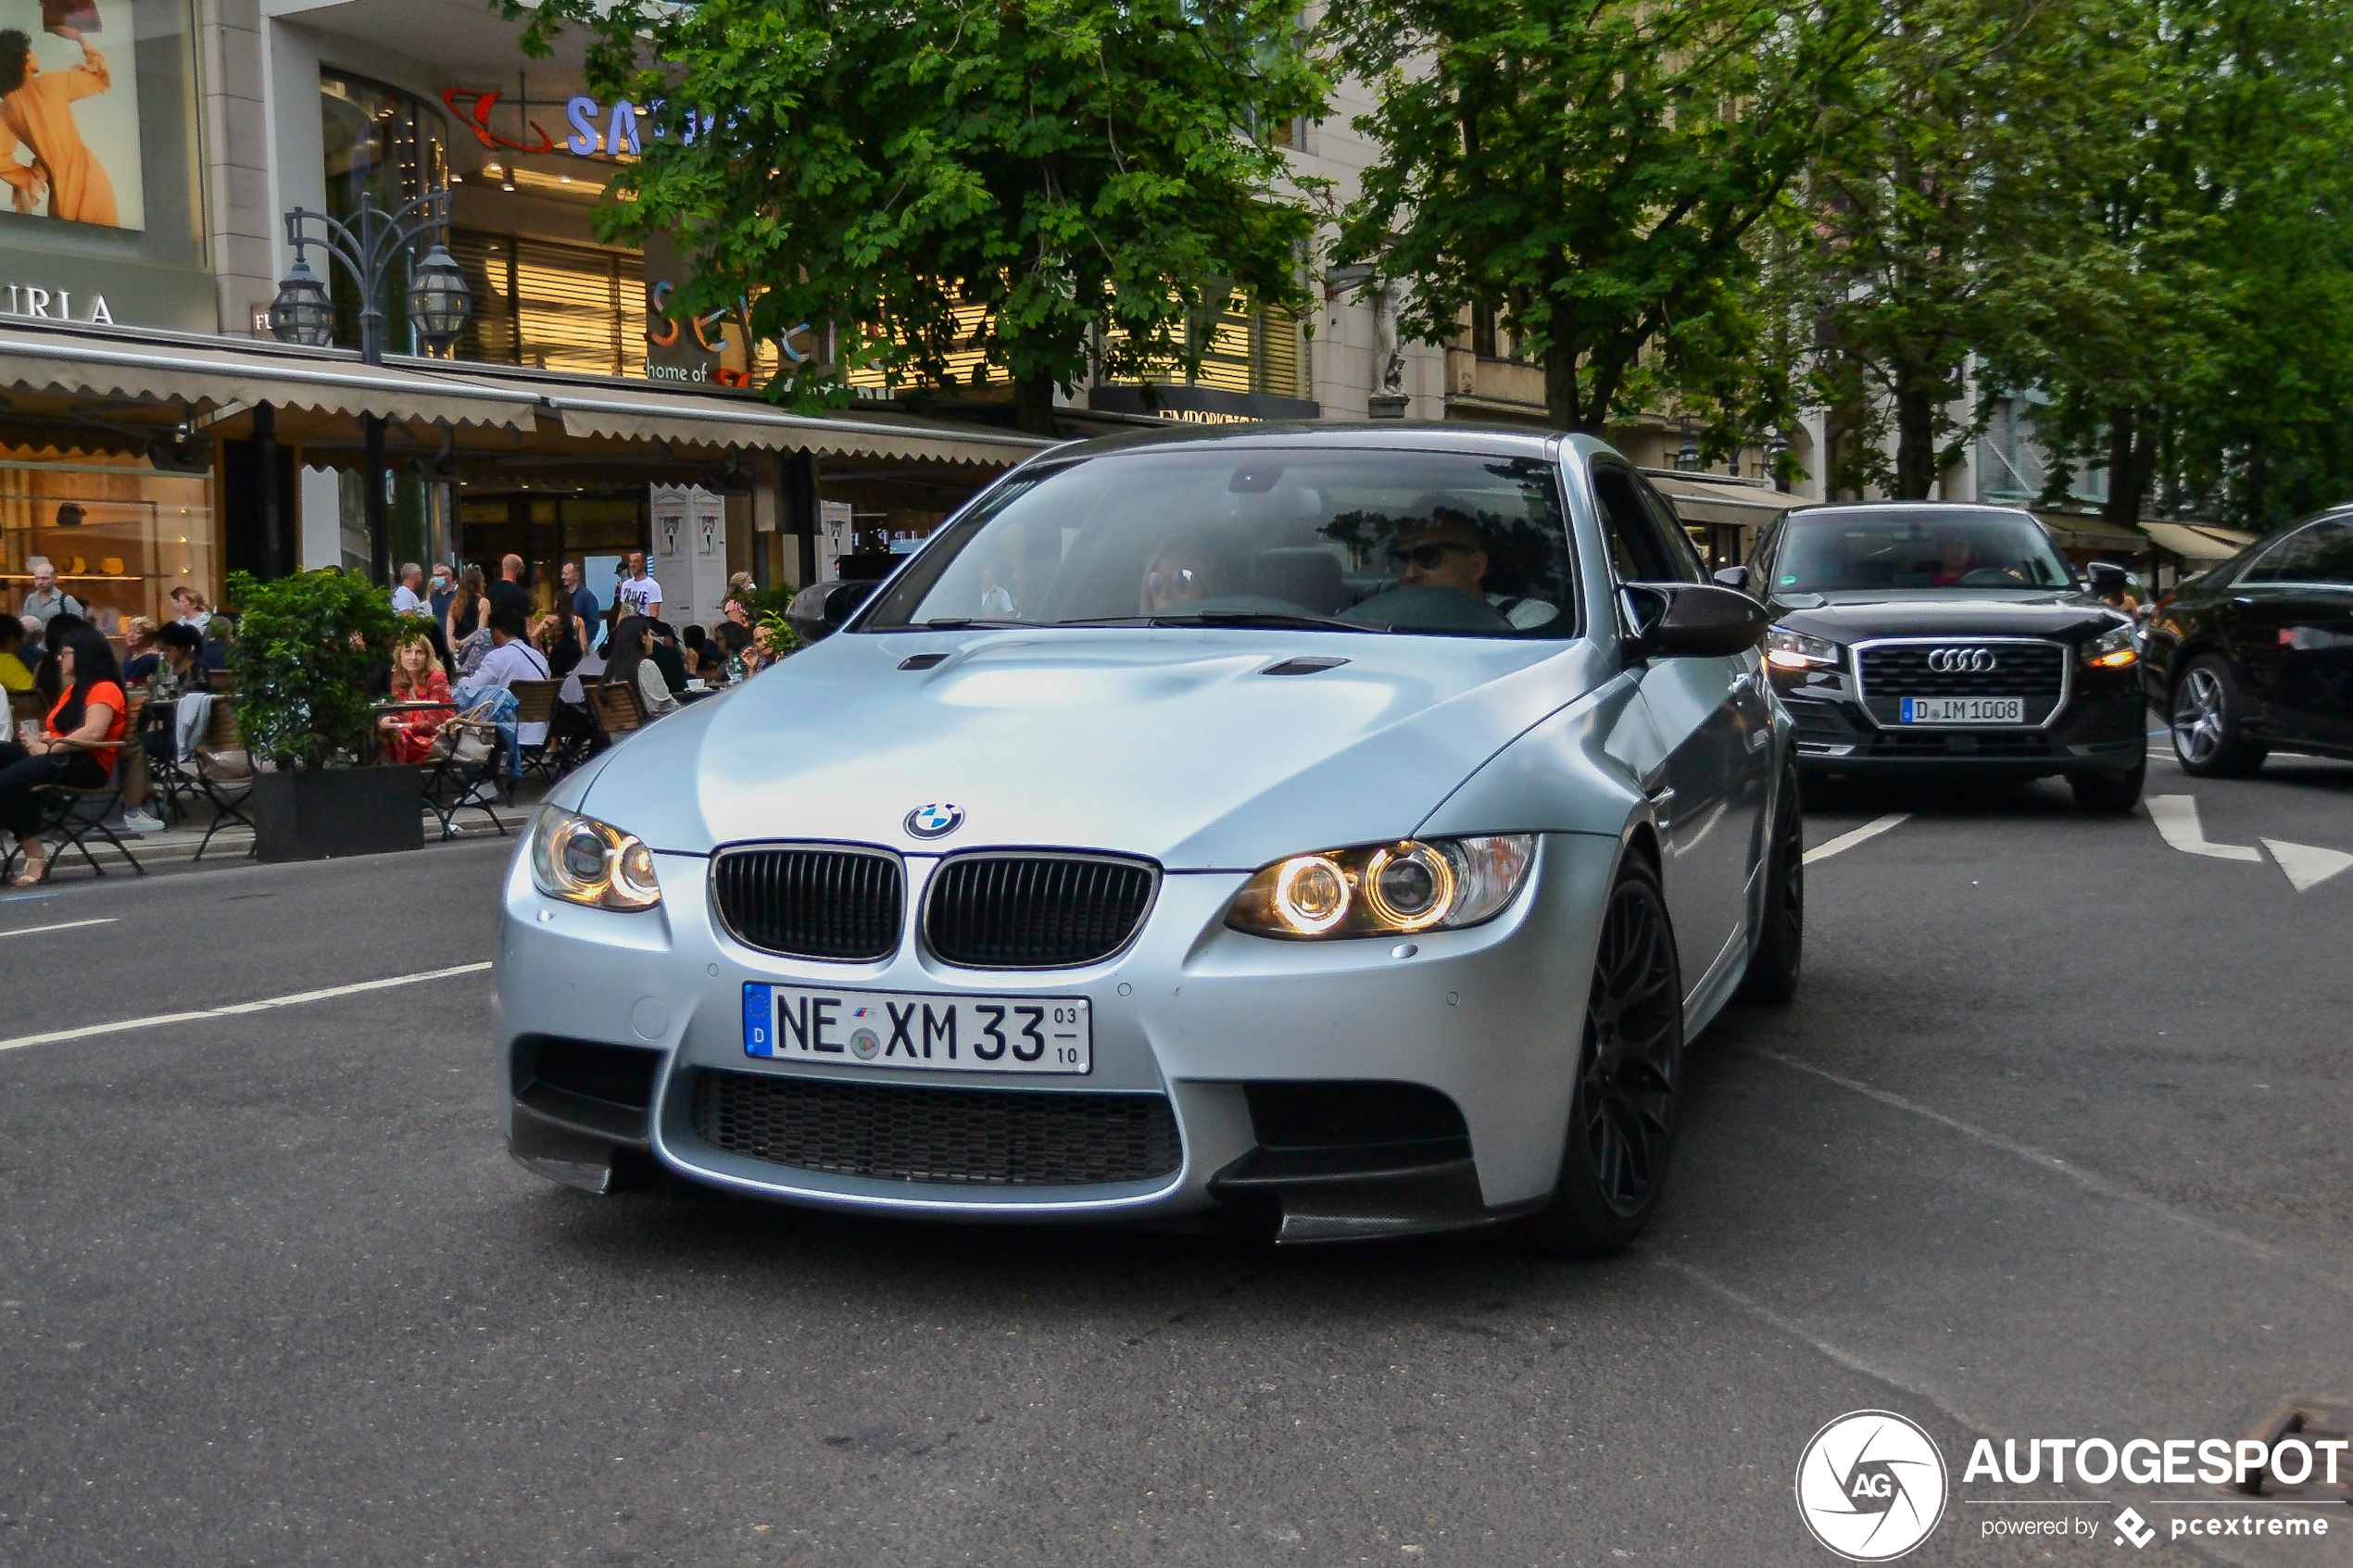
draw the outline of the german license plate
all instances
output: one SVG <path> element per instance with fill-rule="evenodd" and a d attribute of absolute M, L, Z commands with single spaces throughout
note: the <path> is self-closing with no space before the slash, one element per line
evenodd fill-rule
<path fill-rule="evenodd" d="M 749 1057 L 900 1069 L 975 1073 L 1084 1074 L 1091 1070 L 1091 1009 L 1088 997 L 989 997 L 822 989 L 748 983 L 743 987 L 745 1048 Z"/>
<path fill-rule="evenodd" d="M 1906 697 L 1901 699 L 1901 721 L 1907 724 L 2018 724 L 2025 722 L 2024 697 Z"/>

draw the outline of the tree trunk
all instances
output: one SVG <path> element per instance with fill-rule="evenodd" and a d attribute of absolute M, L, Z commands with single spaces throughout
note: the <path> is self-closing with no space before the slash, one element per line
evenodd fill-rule
<path fill-rule="evenodd" d="M 2142 409 L 2134 407 L 2120 407 L 2111 410 L 2108 435 L 2108 495 L 2100 511 L 2105 520 L 2127 527 L 2136 526 L 2145 505 L 2153 456 L 2151 430 Z"/>
<path fill-rule="evenodd" d="M 1026 433 L 1051 437 L 1056 434 L 1054 395 L 1055 380 L 1051 370 L 1015 379 L 1013 383 L 1017 428 Z"/>
<path fill-rule="evenodd" d="M 1895 378 L 1894 409 L 1897 438 L 1894 499 L 1926 500 L 1937 479 L 1936 419 L 1938 403 L 1937 387 L 1911 368 L 1900 368 Z"/>
<path fill-rule="evenodd" d="M 1585 430 L 1578 383 L 1578 355 L 1573 349 L 1554 345 L 1547 350 L 1543 358 L 1544 385 L 1548 421 L 1557 430 L 1574 432 Z"/>

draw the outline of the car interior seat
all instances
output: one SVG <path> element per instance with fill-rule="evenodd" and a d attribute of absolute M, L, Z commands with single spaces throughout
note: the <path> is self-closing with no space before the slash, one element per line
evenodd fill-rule
<path fill-rule="evenodd" d="M 1296 604 L 1314 615 L 1333 615 L 1347 602 L 1340 558 L 1320 547 L 1287 547 L 1260 551 L 1250 559 L 1250 592 Z"/>

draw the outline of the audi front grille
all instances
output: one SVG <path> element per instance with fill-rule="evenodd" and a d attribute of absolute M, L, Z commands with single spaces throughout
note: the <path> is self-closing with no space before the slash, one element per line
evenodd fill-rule
<path fill-rule="evenodd" d="M 1121 950 L 1139 928 L 1155 895 L 1159 873 L 1151 863 L 1113 857 L 1036 853 L 979 853 L 944 860 L 931 881 L 926 897 L 924 935 L 933 953 L 961 967 L 1000 969 L 1068 968 L 1101 961 Z"/>
<path fill-rule="evenodd" d="M 1973 641 L 1957 638 L 1861 646 L 1857 650 L 1861 698 L 1873 718 L 1886 726 L 1900 723 L 1903 698 L 2012 696 L 2025 698 L 2025 723 L 2037 726 L 2050 718 L 2066 695 L 2069 649 L 2061 644 L 2045 641 Z M 1991 668 L 1977 668 L 1990 660 Z"/>
<path fill-rule="evenodd" d="M 872 961 L 889 957 L 897 948 L 904 921 L 905 889 L 903 867 L 897 857 L 882 850 L 827 846 L 774 846 L 724 849 L 714 857 L 711 877 L 715 908 L 724 929 L 745 946 L 781 956 L 840 961 Z"/>

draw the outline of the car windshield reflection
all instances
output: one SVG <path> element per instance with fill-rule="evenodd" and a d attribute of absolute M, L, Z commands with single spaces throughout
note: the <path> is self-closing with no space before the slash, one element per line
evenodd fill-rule
<path fill-rule="evenodd" d="M 1167 450 L 1084 458 L 1016 478 L 957 524 L 884 592 L 862 631 L 996 626 L 1208 626 L 1510 637 L 1567 637 L 1576 631 L 1566 529 L 1554 468 L 1541 460 L 1457 453 L 1300 449 L 1253 452 Z"/>
<path fill-rule="evenodd" d="M 1772 588 L 1779 593 L 1927 590 L 2014 590 L 2071 586 L 2073 576 L 2053 548 L 2044 529 L 2029 516 L 1999 511 L 1925 516 L 1916 513 L 1843 509 L 1791 516 L 1772 568 Z"/>

